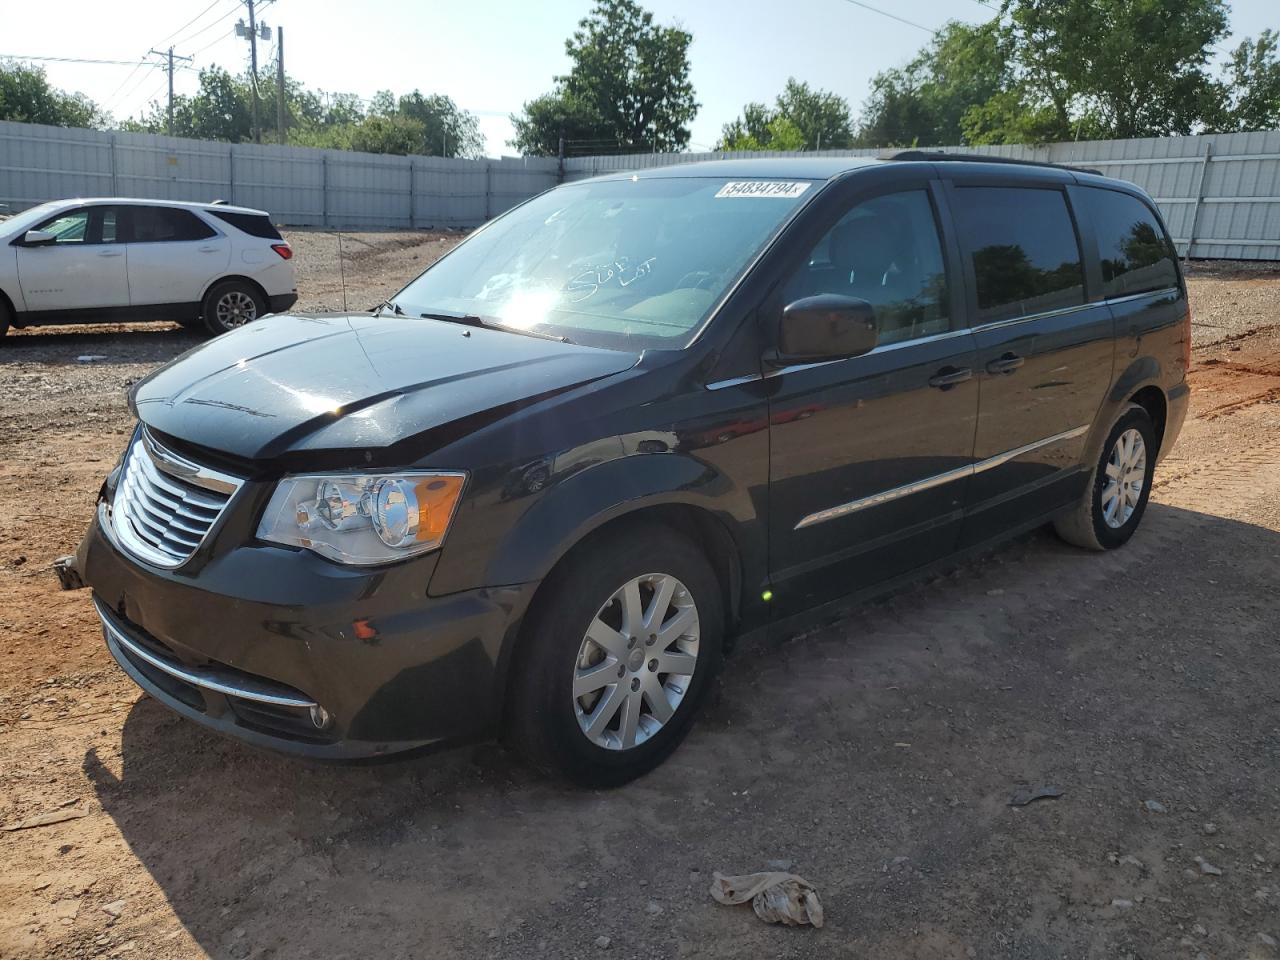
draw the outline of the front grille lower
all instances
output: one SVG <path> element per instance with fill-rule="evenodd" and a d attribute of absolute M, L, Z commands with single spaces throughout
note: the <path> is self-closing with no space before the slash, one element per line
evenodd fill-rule
<path fill-rule="evenodd" d="M 158 566 L 175 568 L 188 560 L 203 541 L 229 501 L 242 484 L 243 480 L 197 464 L 162 447 L 142 429 L 135 436 L 124 460 L 110 512 L 110 526 L 121 546 L 136 557 Z"/>

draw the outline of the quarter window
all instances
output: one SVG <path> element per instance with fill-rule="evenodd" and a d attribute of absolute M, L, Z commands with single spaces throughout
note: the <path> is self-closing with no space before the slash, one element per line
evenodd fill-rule
<path fill-rule="evenodd" d="M 1030 315 L 1082 304 L 1084 297 L 1081 257 L 1074 226 L 1062 191 L 1051 189 L 972 187 L 958 187 L 955 192 L 955 215 L 958 228 L 971 258 L 976 284 L 979 324 Z"/>
<path fill-rule="evenodd" d="M 881 196 L 855 205 L 818 243 L 805 263 L 788 282 L 784 291 L 785 302 L 822 294 L 835 294 L 867 300 L 873 307 L 881 343 L 891 343 L 947 331 L 948 327 L 945 269 L 936 222 L 928 193 L 922 189 Z"/>
<path fill-rule="evenodd" d="M 131 241 L 137 243 L 195 241 L 209 238 L 216 235 L 214 230 L 189 211 L 177 208 L 139 206 L 131 208 L 132 230 Z"/>
<path fill-rule="evenodd" d="M 1160 290 L 1177 285 L 1176 254 L 1166 233 L 1148 206 L 1136 197 L 1115 191 L 1095 188 L 1081 188 L 1080 195 L 1091 219 L 1097 240 L 1105 296 L 1109 298 Z"/>

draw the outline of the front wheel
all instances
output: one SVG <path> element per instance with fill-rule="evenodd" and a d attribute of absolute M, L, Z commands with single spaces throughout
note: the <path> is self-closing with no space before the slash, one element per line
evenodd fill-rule
<path fill-rule="evenodd" d="M 690 541 L 667 527 L 635 524 L 580 548 L 543 586 L 516 662 L 507 737 L 536 766 L 588 787 L 618 786 L 655 768 L 678 746 L 690 727 L 698 705 L 718 667 L 723 645 L 723 607 L 719 582 L 703 553 Z"/>
<path fill-rule="evenodd" d="M 267 312 L 267 305 L 261 293 L 251 284 L 236 280 L 227 280 L 214 285 L 204 299 L 202 313 L 205 326 L 215 336 L 238 328 L 259 318 Z"/>
<path fill-rule="evenodd" d="M 1136 404 L 1129 404 L 1111 428 L 1082 498 L 1070 512 L 1055 521 L 1055 530 L 1067 543 L 1093 550 L 1113 549 L 1126 543 L 1136 530 L 1145 511 L 1151 489 L 1156 457 L 1154 427 L 1147 410 Z"/>

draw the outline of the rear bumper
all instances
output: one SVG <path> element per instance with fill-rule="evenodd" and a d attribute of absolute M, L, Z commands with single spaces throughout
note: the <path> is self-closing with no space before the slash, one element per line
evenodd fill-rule
<path fill-rule="evenodd" d="M 425 588 L 436 559 L 432 555 L 380 570 L 352 571 L 336 567 L 309 553 L 254 545 L 236 548 L 210 561 L 195 575 L 149 568 L 120 552 L 95 519 L 78 550 L 77 565 L 92 592 L 110 654 L 136 683 L 169 708 L 201 725 L 260 747 L 318 759 L 358 759 L 478 739 L 493 732 L 501 712 L 501 659 L 532 595 L 534 584 L 430 598 Z M 325 711 L 314 720 L 312 706 Z"/>
<path fill-rule="evenodd" d="M 298 300 L 298 294 L 296 290 L 286 294 L 272 295 L 268 297 L 268 311 L 273 314 L 287 312 Z"/>
<path fill-rule="evenodd" d="M 1172 388 L 1167 395 L 1168 407 L 1164 432 L 1160 445 L 1158 460 L 1163 460 L 1167 454 L 1174 446 L 1184 424 L 1189 409 L 1190 389 L 1187 383 L 1183 382 Z"/>

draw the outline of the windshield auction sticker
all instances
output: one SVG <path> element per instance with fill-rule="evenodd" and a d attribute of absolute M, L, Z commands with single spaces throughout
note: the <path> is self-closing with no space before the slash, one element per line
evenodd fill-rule
<path fill-rule="evenodd" d="M 807 182 L 757 181 L 737 181 L 727 183 L 715 194 L 715 198 L 760 198 L 795 199 L 802 195 L 811 185 Z"/>

